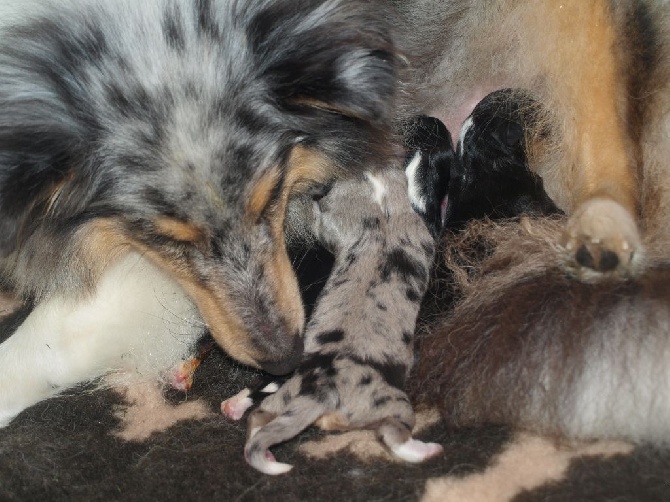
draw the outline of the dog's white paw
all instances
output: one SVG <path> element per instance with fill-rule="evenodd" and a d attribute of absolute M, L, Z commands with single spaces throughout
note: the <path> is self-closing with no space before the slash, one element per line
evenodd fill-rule
<path fill-rule="evenodd" d="M 633 215 L 625 208 L 614 200 L 603 198 L 594 198 L 582 204 L 570 217 L 563 234 L 561 244 L 567 253 L 569 267 L 574 268 L 579 276 L 585 278 L 605 274 L 630 275 L 642 261 L 643 249 L 637 224 Z"/>
<path fill-rule="evenodd" d="M 401 459 L 411 463 L 419 463 L 442 453 L 443 448 L 440 444 L 434 443 L 426 443 L 419 440 L 410 438 L 408 441 L 392 448 L 392 452 Z"/>

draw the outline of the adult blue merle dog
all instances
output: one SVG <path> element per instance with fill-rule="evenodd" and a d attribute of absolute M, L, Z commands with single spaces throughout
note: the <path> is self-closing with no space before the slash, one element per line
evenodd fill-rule
<path fill-rule="evenodd" d="M 357 171 L 387 156 L 397 64 L 389 27 L 369 3 L 344 0 L 145 0 L 7 0 L 0 7 L 0 277 L 2 288 L 26 302 L 26 308 L 4 323 L 0 348 L 0 423 L 6 424 L 26 407 L 73 385 L 115 370 L 136 369 L 146 377 L 157 377 L 187 353 L 206 329 L 234 359 L 279 375 L 293 369 L 301 359 L 304 315 L 296 279 L 287 255 L 283 234 L 287 204 L 293 196 Z"/>

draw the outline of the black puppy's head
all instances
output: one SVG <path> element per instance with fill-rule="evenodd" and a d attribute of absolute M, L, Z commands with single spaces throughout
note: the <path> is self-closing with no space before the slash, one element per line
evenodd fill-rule
<path fill-rule="evenodd" d="M 107 263 L 128 250 L 141 251 L 170 273 L 194 299 L 214 337 L 235 359 L 279 374 L 289 371 L 301 359 L 304 315 L 297 284 L 284 244 L 283 229 L 288 200 L 295 194 L 360 170 L 388 153 L 397 61 L 389 27 L 371 4 L 349 0 L 198 0 L 192 1 L 74 0 L 51 10 L 42 7 L 31 19 L 30 7 L 21 13 L 21 24 L 4 28 L 0 42 L 0 268 L 14 287 L 33 297 L 92 288 Z"/>
<path fill-rule="evenodd" d="M 407 126 L 405 133 L 405 146 L 406 150 L 405 169 L 408 180 L 408 189 L 410 201 L 414 209 L 425 221 L 434 238 L 439 236 L 446 222 L 447 200 L 450 173 L 454 168 L 455 153 L 451 136 L 445 125 L 437 118 L 425 116 L 419 116 Z"/>
<path fill-rule="evenodd" d="M 447 219 L 449 226 L 457 226 L 470 219 L 488 217 L 493 219 L 511 217 L 524 213 L 548 214 L 560 211 L 544 190 L 542 179 L 529 169 L 526 150 L 526 127 L 531 125 L 539 104 L 526 94 L 518 90 L 504 89 L 490 94 L 479 103 L 465 122 L 460 133 L 457 148 L 457 162 L 453 163 L 449 188 Z"/>

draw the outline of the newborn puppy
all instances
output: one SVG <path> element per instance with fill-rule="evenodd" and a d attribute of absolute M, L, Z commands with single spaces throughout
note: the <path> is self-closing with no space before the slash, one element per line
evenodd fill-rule
<path fill-rule="evenodd" d="M 411 434 L 415 421 L 414 411 L 404 391 L 405 380 L 413 362 L 413 333 L 420 303 L 426 288 L 434 251 L 434 241 L 421 218 L 411 207 L 407 193 L 407 181 L 402 171 L 391 169 L 382 172 L 368 173 L 366 179 L 337 182 L 328 194 L 315 203 L 314 229 L 317 236 L 335 255 L 335 266 L 321 294 L 305 333 L 305 357 L 296 373 L 274 394 L 266 398 L 249 418 L 249 436 L 245 449 L 245 457 L 252 466 L 266 474 L 280 474 L 289 471 L 292 466 L 276 462 L 268 450 L 273 445 L 291 438 L 313 423 L 327 430 L 372 428 L 393 453 L 406 461 L 418 462 L 442 452 L 441 446 L 412 439 Z M 241 402 L 249 404 L 248 391 L 224 403 L 223 410 L 242 410 Z"/>
<path fill-rule="evenodd" d="M 465 121 L 459 135 L 456 155 L 458 160 L 452 164 L 445 214 L 446 226 L 457 229 L 469 220 L 482 218 L 499 219 L 517 216 L 523 213 L 550 214 L 560 211 L 544 190 L 542 179 L 529 169 L 526 151 L 526 126 L 536 118 L 540 104 L 522 91 L 511 89 L 503 89 L 490 94 L 477 104 L 472 113 Z"/>
<path fill-rule="evenodd" d="M 451 136 L 445 125 L 437 118 L 425 116 L 419 116 L 408 127 L 405 136 L 406 157 L 405 161 L 407 177 L 410 181 L 409 188 L 409 195 L 412 206 L 416 212 L 422 216 L 433 236 L 437 238 L 442 232 L 446 219 L 447 201 L 450 173 L 455 167 L 455 154 Z"/>

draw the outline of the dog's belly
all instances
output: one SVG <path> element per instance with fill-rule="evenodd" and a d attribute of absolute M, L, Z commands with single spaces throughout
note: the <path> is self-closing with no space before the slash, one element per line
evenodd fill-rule
<path fill-rule="evenodd" d="M 431 109 L 427 114 L 441 120 L 446 126 L 452 136 L 453 140 L 457 141 L 460 132 L 466 119 L 472 112 L 477 104 L 487 95 L 503 87 L 499 83 L 487 82 L 482 82 L 456 95 L 451 99 L 446 100 Z"/>

